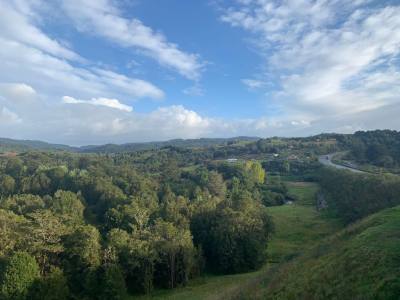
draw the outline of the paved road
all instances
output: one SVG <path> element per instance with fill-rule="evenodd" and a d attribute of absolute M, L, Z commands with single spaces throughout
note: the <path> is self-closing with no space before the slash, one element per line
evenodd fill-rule
<path fill-rule="evenodd" d="M 334 154 L 331 154 L 319 156 L 319 159 L 318 159 L 320 163 L 326 166 L 335 167 L 333 168 L 348 170 L 357 173 L 366 173 L 362 171 L 355 168 L 353 168 L 346 166 L 333 163 L 332 160 L 333 156 L 337 153 L 332 153 Z"/>

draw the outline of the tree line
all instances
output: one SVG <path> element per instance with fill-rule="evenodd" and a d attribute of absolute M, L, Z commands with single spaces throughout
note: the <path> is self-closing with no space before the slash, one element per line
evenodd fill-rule
<path fill-rule="evenodd" d="M 338 170 L 328 168 L 324 168 L 319 171 L 318 179 L 329 211 L 347 223 L 353 222 L 385 208 L 392 207 L 400 204 L 400 177 L 393 175 L 385 175 L 359 174 L 348 171 Z"/>
<path fill-rule="evenodd" d="M 367 163 L 382 167 L 391 168 L 398 168 L 400 165 L 400 132 L 392 130 L 377 130 L 373 131 L 361 131 L 357 132 L 353 135 L 350 135 L 343 138 L 342 142 L 350 151 L 347 157 L 361 163 Z"/>

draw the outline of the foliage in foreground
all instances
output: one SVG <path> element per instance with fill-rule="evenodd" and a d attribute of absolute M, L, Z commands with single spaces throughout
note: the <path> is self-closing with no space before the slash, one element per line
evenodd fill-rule
<path fill-rule="evenodd" d="M 196 160 L 197 165 L 186 165 L 185 160 L 192 163 L 190 152 L 167 149 L 148 153 L 144 157 L 121 154 L 113 156 L 81 155 L 65 153 L 37 153 L 29 152 L 16 157 L 0 157 L 0 260 L 5 262 L 5 267 L 0 269 L 0 288 L 3 299 L 124 299 L 129 294 L 149 293 L 155 288 L 173 288 L 186 285 L 205 271 L 219 273 L 234 273 L 254 270 L 262 266 L 266 259 L 266 249 L 272 226 L 264 205 L 285 197 L 277 191 L 272 192 L 265 182 L 265 171 L 259 162 L 252 160 L 230 164 L 224 162 L 211 165 Z"/>

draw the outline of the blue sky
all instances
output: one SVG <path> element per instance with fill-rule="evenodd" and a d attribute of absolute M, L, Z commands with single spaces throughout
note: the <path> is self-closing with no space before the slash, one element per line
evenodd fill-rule
<path fill-rule="evenodd" d="M 166 95 L 161 105 L 173 105 L 179 103 L 200 113 L 216 117 L 233 118 L 250 117 L 260 117 L 265 113 L 265 109 L 263 93 L 247 89 L 245 85 L 239 84 L 245 74 L 251 75 L 257 70 L 261 60 L 258 54 L 244 41 L 246 37 L 245 32 L 232 28 L 219 20 L 219 15 L 215 5 L 206 1 L 151 1 L 137 1 L 129 5 L 120 3 L 124 18 L 131 19 L 138 19 L 151 28 L 158 30 L 171 42 L 178 44 L 181 50 L 190 53 L 199 55 L 198 62 L 204 64 L 204 69 L 198 81 L 191 80 L 159 65 L 154 59 L 138 54 L 132 49 L 115 47 L 112 42 L 88 35 L 81 35 L 67 23 L 60 28 L 47 28 L 49 34 L 73 41 L 75 50 L 83 56 L 95 61 L 100 61 L 121 72 L 128 76 L 139 77 L 154 83 L 164 91 Z M 156 101 L 141 101 L 135 105 L 135 110 L 141 112 L 148 112 L 157 108 L 161 104 Z M 248 105 L 249 99 L 254 105 Z"/>
<path fill-rule="evenodd" d="M 57 0 L 51 1 L 29 0 L 0 0 L 0 60 L 3 66 L 0 71 L 0 135 L 15 138 L 36 139 L 76 145 L 113 142 L 117 143 L 184 138 L 248 135 L 264 137 L 271 136 L 302 136 L 325 132 L 351 132 L 362 129 L 388 128 L 400 129 L 397 117 L 400 112 L 399 58 L 400 48 L 400 6 L 396 1 L 346 0 L 210 0 L 206 1 L 158 0 Z"/>

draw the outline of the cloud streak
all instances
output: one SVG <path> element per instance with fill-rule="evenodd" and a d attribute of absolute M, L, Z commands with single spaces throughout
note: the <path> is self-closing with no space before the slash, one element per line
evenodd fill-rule
<path fill-rule="evenodd" d="M 270 96 L 283 113 L 280 118 L 289 119 L 296 116 L 315 124 L 327 124 L 323 121 L 327 116 L 333 123 L 328 127 L 318 127 L 323 130 L 330 130 L 343 121 L 342 115 L 346 115 L 346 122 L 351 122 L 351 117 L 364 112 L 375 111 L 389 105 L 400 105 L 400 94 L 399 85 L 394 83 L 399 80 L 398 59 L 400 51 L 400 6 L 375 5 L 370 1 L 349 1 L 339 0 L 331 1 L 317 0 L 311 1 L 295 0 L 279 1 L 247 0 L 237 2 L 237 6 L 226 8 L 221 16 L 221 20 L 235 27 L 241 28 L 252 33 L 255 42 L 264 60 L 263 70 L 265 79 L 275 78 L 275 83 L 279 88 Z M 365 119 L 363 123 L 369 123 Z M 369 117 L 374 115 L 369 113 Z"/>
<path fill-rule="evenodd" d="M 103 97 L 111 99 L 115 98 L 133 101 L 142 98 L 162 99 L 165 95 L 162 90 L 150 82 L 136 78 L 132 78 L 107 69 L 101 68 L 85 59 L 71 49 L 64 46 L 54 39 L 50 39 L 35 23 L 36 17 L 35 7 L 30 7 L 31 1 L 8 1 L 0 0 L 2 8 L 0 12 L 0 43 L 0 59 L 2 63 L 2 69 L 0 73 L 0 83 L 24 82 L 42 91 L 42 95 L 50 99 L 58 99 L 62 95 L 71 95 L 80 99 L 86 99 Z"/>
<path fill-rule="evenodd" d="M 115 99 L 103 98 L 93 98 L 89 100 L 84 100 L 76 99 L 72 97 L 68 96 L 63 96 L 62 101 L 63 103 L 70 104 L 83 104 L 99 106 L 104 106 L 123 111 L 130 112 L 134 109 L 130 106 L 122 104 L 119 100 Z"/>
<path fill-rule="evenodd" d="M 162 65 L 170 68 L 178 72 L 182 75 L 193 80 L 199 79 L 203 66 L 198 55 L 184 52 L 175 44 L 167 41 L 166 37 L 160 33 L 143 24 L 140 20 L 133 18 L 129 19 L 122 16 L 122 14 L 112 1 L 104 0 L 93 1 L 89 0 L 63 0 L 63 7 L 69 17 L 72 19 L 78 30 L 99 36 L 125 47 L 138 49 L 146 55 L 153 58 Z"/>

